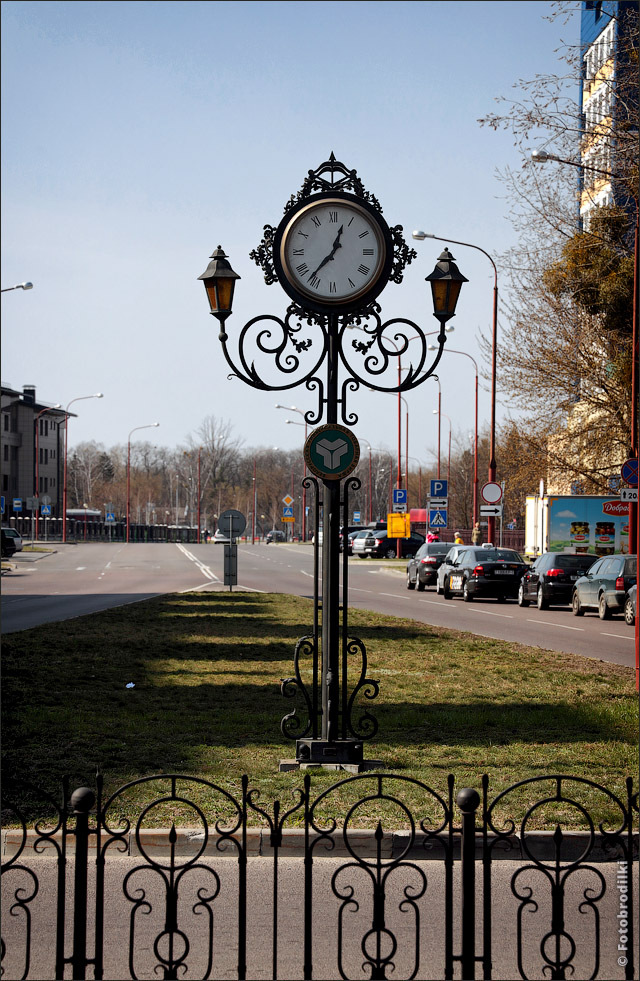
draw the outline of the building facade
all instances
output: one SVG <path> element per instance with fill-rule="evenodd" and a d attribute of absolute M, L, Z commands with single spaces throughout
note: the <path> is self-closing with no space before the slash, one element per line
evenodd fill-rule
<path fill-rule="evenodd" d="M 63 409 L 37 400 L 35 386 L 26 386 L 20 391 L 2 383 L 1 393 L 0 449 L 3 510 L 2 523 L 9 523 L 11 519 L 30 513 L 27 502 L 37 497 L 39 505 L 50 504 L 52 517 L 62 516 L 65 420 L 66 414 Z"/>
<path fill-rule="evenodd" d="M 629 63 L 631 49 L 634 45 L 633 36 L 638 24 L 638 4 L 631 2 L 594 2 L 588 0 L 582 4 L 581 23 L 582 82 L 580 96 L 583 130 L 580 153 L 584 168 L 579 171 L 580 218 L 583 229 L 588 230 L 591 214 L 594 208 L 613 204 L 628 205 L 627 195 L 612 175 L 625 169 L 625 147 L 621 145 L 621 135 L 627 131 L 626 122 L 631 123 L 631 132 L 636 125 L 629 115 L 630 106 L 626 96 L 626 86 L 637 85 L 637 71 L 632 71 Z M 634 155 L 637 151 L 637 129 L 636 138 L 629 141 Z"/>

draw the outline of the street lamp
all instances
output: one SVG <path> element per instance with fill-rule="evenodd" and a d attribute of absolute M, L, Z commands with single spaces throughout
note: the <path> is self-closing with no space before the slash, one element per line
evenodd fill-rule
<path fill-rule="evenodd" d="M 422 241 L 426 238 L 450 242 L 455 244 L 473 248 L 482 253 L 491 262 L 494 273 L 492 332 L 492 361 L 491 394 L 490 447 L 490 456 L 488 472 L 488 478 L 489 482 L 495 482 L 496 474 L 495 440 L 496 436 L 496 376 L 497 354 L 497 324 L 498 302 L 498 285 L 497 268 L 495 262 L 489 253 L 479 246 L 466 242 L 446 238 L 422 231 L 417 230 L 412 233 L 413 239 Z M 495 517 L 488 516 L 488 541 L 495 541 Z"/>
<path fill-rule="evenodd" d="M 35 480 L 34 495 L 36 507 L 35 528 L 33 537 L 37 541 L 39 536 L 38 533 L 38 523 L 39 485 L 39 430 L 38 421 L 40 417 L 53 409 L 61 409 L 61 403 L 57 403 L 53 406 L 45 408 L 36 414 L 34 418 L 35 436 Z"/>
<path fill-rule="evenodd" d="M 67 534 L 67 522 L 66 518 L 67 512 L 67 466 L 68 444 L 68 431 L 69 407 L 77 401 L 103 397 L 103 393 L 97 393 L 92 395 L 74 398 L 67 405 L 65 412 L 65 430 L 64 453 L 63 486 L 62 542 L 66 544 Z"/>
<path fill-rule="evenodd" d="M 360 458 L 356 436 L 347 428 L 359 420 L 348 404 L 350 394 L 365 386 L 384 392 L 407 392 L 434 374 L 446 341 L 446 322 L 453 316 L 463 278 L 448 254 L 442 253 L 431 277 L 435 316 L 440 322 L 437 354 L 428 368 L 426 333 L 414 322 L 401 317 L 383 321 L 378 296 L 389 282 L 400 283 L 405 268 L 417 255 L 404 241 L 401 226 L 388 227 L 377 199 L 366 190 L 356 172 L 331 156 L 314 171 L 309 170 L 299 193 L 290 197 L 277 228 L 266 225 L 263 240 L 250 256 L 263 270 L 266 285 L 278 282 L 291 301 L 283 318 L 268 313 L 255 316 L 233 335 L 231 350 L 226 328 L 236 276 L 219 246 L 203 278 L 212 315 L 220 321 L 219 341 L 233 377 L 260 391 L 283 391 L 302 385 L 317 396 L 317 409 L 304 414 L 311 426 L 326 423 L 309 435 L 306 445 L 307 466 L 314 476 L 304 480 L 316 489 L 315 518 L 317 527 L 322 492 L 323 525 L 321 613 L 317 555 L 314 560 L 314 632 L 298 641 L 294 657 L 295 676 L 282 682 L 285 697 L 303 696 L 308 719 L 300 720 L 295 707 L 281 722 L 282 733 L 296 742 L 296 764 L 327 764 L 359 768 L 363 761 L 363 742 L 376 734 L 377 722 L 367 710 L 359 710 L 356 697 L 365 693 L 369 700 L 377 696 L 380 685 L 367 677 L 366 646 L 348 631 L 348 555 L 342 555 L 342 605 L 340 601 L 339 528 L 348 522 L 348 491 L 360 485 L 352 475 Z M 393 360 L 407 352 L 410 333 L 417 339 L 404 379 L 392 380 L 386 372 Z M 363 324 L 367 339 L 346 344 L 347 327 Z M 311 684 L 305 686 L 301 670 L 302 659 L 310 663 Z M 261 367 L 264 362 L 282 381 L 267 380 Z M 361 672 L 353 671 L 354 655 L 360 656 Z M 358 678 L 349 691 L 348 678 Z"/>
<path fill-rule="evenodd" d="M 304 544 L 307 540 L 306 529 L 306 492 L 307 488 L 306 483 L 307 471 L 306 460 L 305 458 L 304 463 L 302 501 L 302 540 Z M 307 413 L 302 410 L 294 406 L 287 406 L 277 403 L 275 406 L 278 409 L 284 409 L 289 411 L 293 411 L 301 415 L 304 419 L 304 423 L 297 423 L 304 426 L 305 430 L 305 446 L 307 441 L 308 429 Z M 292 420 L 286 420 L 287 423 L 292 423 Z"/>
<path fill-rule="evenodd" d="M 440 420 L 441 416 L 448 420 L 449 424 L 448 456 L 448 461 L 447 480 L 449 483 L 450 477 L 450 469 L 451 447 L 451 420 L 449 416 L 441 411 L 440 407 L 437 409 L 432 410 L 434 414 L 438 415 L 439 421 L 439 430 L 440 428 Z M 437 476 L 440 476 L 439 472 Z"/>
<path fill-rule="evenodd" d="M 201 457 L 202 447 L 198 446 L 197 469 L 197 505 L 196 509 L 197 519 L 197 530 L 196 541 L 199 545 L 201 542 Z M 192 451 L 183 451 L 183 456 L 190 456 Z M 192 480 L 191 475 L 188 480 Z"/>
<path fill-rule="evenodd" d="M 242 278 L 233 271 L 223 249 L 219 246 L 210 257 L 211 261 L 205 272 L 198 277 L 204 284 L 210 308 L 210 313 L 220 321 L 220 340 L 227 339 L 224 330 L 225 321 L 232 311 L 232 305 L 235 286 L 235 280 Z"/>
<path fill-rule="evenodd" d="M 445 353 L 452 353 L 465 356 L 471 360 L 475 369 L 475 420 L 474 461 L 474 485 L 473 508 L 473 523 L 474 527 L 478 520 L 477 510 L 478 512 L 478 378 L 479 374 L 477 361 L 467 352 L 447 348 Z"/>
<path fill-rule="evenodd" d="M 439 377 L 440 376 L 434 375 L 433 378 L 438 384 L 438 406 L 437 410 L 433 410 L 438 416 L 438 433 L 437 466 L 437 478 L 439 479 L 441 475 L 441 403 L 442 399 L 441 394 L 441 385 Z"/>
<path fill-rule="evenodd" d="M 159 422 L 136 427 L 129 432 L 127 448 L 127 494 L 126 517 L 126 542 L 129 543 L 130 539 L 130 456 L 131 436 L 136 431 L 147 428 L 154 428 L 160 426 Z M 176 526 L 177 524 L 177 517 L 176 519 Z"/>
<path fill-rule="evenodd" d="M 27 290 L 31 290 L 33 287 L 33 283 L 29 282 L 25 282 L 20 284 L 17 284 L 11 287 L 1 289 L 0 292 L 4 292 L 13 290 L 18 289 Z"/>

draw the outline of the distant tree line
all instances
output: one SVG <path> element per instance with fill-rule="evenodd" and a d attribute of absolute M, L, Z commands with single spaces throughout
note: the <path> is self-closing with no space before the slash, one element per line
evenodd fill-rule
<path fill-rule="evenodd" d="M 243 446 L 241 440 L 233 436 L 231 423 L 210 415 L 184 444 L 171 449 L 144 441 L 131 443 L 130 466 L 131 523 L 196 525 L 199 510 L 201 529 L 215 530 L 218 516 L 227 508 L 238 508 L 252 521 L 255 494 L 256 527 L 261 533 L 272 528 L 282 529 L 283 498 L 289 493 L 294 499 L 294 534 L 301 535 L 304 465 L 302 446 L 296 450 Z M 114 510 L 118 519 L 126 515 L 127 485 L 127 444 L 107 448 L 94 440 L 77 444 L 69 453 L 68 480 L 69 506 Z M 360 488 L 349 492 L 350 524 L 355 511 L 360 511 L 361 523 L 386 518 L 397 482 L 398 461 L 394 450 L 370 452 L 362 443 L 360 462 L 354 475 L 360 480 Z M 449 478 L 450 527 L 471 528 L 473 521 L 474 486 L 474 442 L 466 436 L 453 438 L 450 460 L 448 450 L 441 455 L 440 477 Z M 407 469 L 404 454 L 401 465 L 403 486 L 408 489 L 409 508 L 426 507 L 431 479 L 437 477 L 437 462 L 431 459 L 422 464 L 413 456 Z M 507 477 L 505 517 L 523 519 L 525 494 L 535 491 L 535 486 L 511 487 Z M 489 441 L 487 431 L 479 437 L 478 467 L 479 487 L 485 482 L 488 467 Z M 313 492 L 306 491 L 309 535 L 313 526 Z M 505 433 L 504 458 L 514 452 L 512 433 Z"/>

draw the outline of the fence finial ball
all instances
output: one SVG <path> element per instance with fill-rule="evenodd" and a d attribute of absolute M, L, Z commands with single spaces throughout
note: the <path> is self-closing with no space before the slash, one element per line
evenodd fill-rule
<path fill-rule="evenodd" d="M 80 787 L 75 790 L 71 796 L 70 802 L 74 812 L 79 813 L 88 813 L 94 805 L 96 800 L 94 792 L 89 787 Z"/>
<path fill-rule="evenodd" d="M 461 811 L 468 813 L 476 810 L 480 803 L 480 797 L 477 791 L 472 788 L 463 788 L 458 793 L 456 799 L 457 804 Z"/>

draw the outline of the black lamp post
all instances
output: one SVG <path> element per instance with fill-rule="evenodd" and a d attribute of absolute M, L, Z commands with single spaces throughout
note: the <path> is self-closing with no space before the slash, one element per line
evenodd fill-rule
<path fill-rule="evenodd" d="M 362 387 L 391 394 L 411 390 L 433 375 L 444 350 L 446 322 L 453 316 L 462 283 L 466 281 L 445 249 L 430 277 L 436 317 L 440 322 L 436 355 L 429 366 L 427 333 L 415 322 L 400 317 L 383 322 L 376 298 L 389 281 L 401 283 L 404 269 L 417 254 L 405 244 L 401 226 L 388 227 L 376 198 L 366 190 L 355 172 L 332 156 L 314 171 L 310 171 L 298 195 L 290 198 L 278 228 L 266 225 L 262 242 L 249 256 L 263 269 L 266 285 L 278 282 L 292 300 L 283 319 L 271 314 L 255 316 L 230 338 L 224 325 L 230 314 L 236 275 L 221 247 L 214 252 L 206 272 L 202 274 L 212 315 L 221 322 L 220 341 L 232 374 L 256 390 L 283 391 L 302 385 L 317 396 L 317 408 L 303 413 L 307 424 L 321 427 L 310 432 L 305 445 L 305 462 L 312 475 L 304 478 L 303 487 L 315 487 L 314 615 L 312 632 L 298 640 L 294 656 L 294 677 L 282 680 L 282 695 L 303 700 L 307 719 L 300 719 L 297 706 L 281 720 L 283 735 L 296 741 L 296 760 L 281 767 L 309 764 L 358 769 L 363 765 L 363 741 L 376 735 L 377 720 L 365 709 L 357 716 L 356 696 L 375 699 L 379 683 L 367 677 L 367 654 L 363 642 L 348 631 L 348 552 L 342 553 L 342 603 L 340 599 L 339 528 L 348 524 L 348 493 L 361 485 L 351 475 L 360 457 L 356 436 L 347 429 L 359 420 L 348 408 L 348 396 Z M 322 571 L 321 582 L 319 536 L 321 507 L 323 516 Z M 350 340 L 352 326 L 358 326 L 366 338 Z M 404 378 L 393 369 L 403 357 Z"/>

